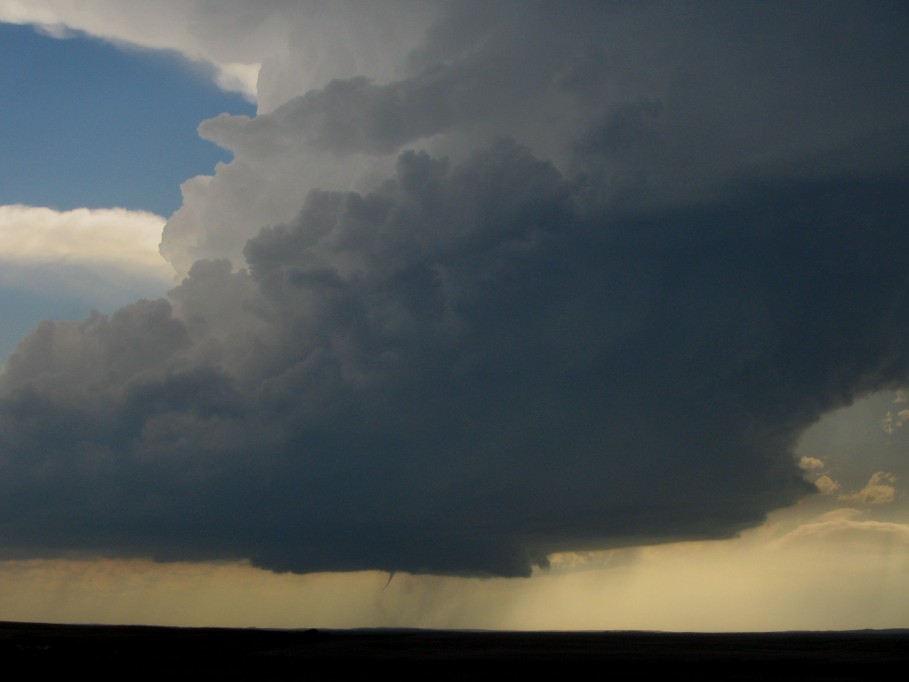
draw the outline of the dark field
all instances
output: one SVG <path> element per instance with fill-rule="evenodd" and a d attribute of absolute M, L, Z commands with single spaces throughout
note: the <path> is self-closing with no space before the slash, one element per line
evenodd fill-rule
<path fill-rule="evenodd" d="M 557 633 L 467 632 L 418 630 L 280 630 L 59 625 L 0 623 L 0 659 L 7 670 L 16 669 L 30 673 L 89 673 L 94 678 L 126 680 L 173 674 L 187 674 L 203 678 L 298 679 L 363 679 L 390 674 L 395 679 L 493 679 L 508 671 L 533 680 L 583 672 L 607 680 L 623 679 L 860 680 L 892 678 L 895 665 L 909 663 L 909 630 L 883 631 L 735 634 L 691 634 L 620 632 Z"/>

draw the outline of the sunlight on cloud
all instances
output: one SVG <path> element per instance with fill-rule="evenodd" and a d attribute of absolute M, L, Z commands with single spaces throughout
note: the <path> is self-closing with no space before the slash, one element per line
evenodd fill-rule
<path fill-rule="evenodd" d="M 822 475 L 815 481 L 815 485 L 822 494 L 827 495 L 831 494 L 837 491 L 841 488 L 841 484 L 827 475 Z"/>
<path fill-rule="evenodd" d="M 875 541 L 882 540 L 899 543 L 905 549 L 909 549 L 909 524 L 880 521 L 868 518 L 866 513 L 861 510 L 852 508 L 841 508 L 822 514 L 780 537 L 776 542 L 780 546 L 789 546 L 797 542 L 824 540 L 831 541 L 858 541 L 871 544 Z"/>
<path fill-rule="evenodd" d="M 30 23 L 40 26 L 51 27 L 59 24 L 59 19 L 56 12 L 51 8 L 32 2 L 22 2 L 18 0 L 1 0 L 0 5 L 0 21 L 19 24 Z"/>
<path fill-rule="evenodd" d="M 516 604 L 511 616 L 528 628 L 541 627 L 602 628 L 685 630 L 759 630 L 831 628 L 887 627 L 904 625 L 909 602 L 905 597 L 909 562 L 909 525 L 871 521 L 855 510 L 842 510 L 804 521 L 791 530 L 792 514 L 777 513 L 769 524 L 729 541 L 679 543 L 603 553 L 627 555 L 620 561 L 609 557 L 610 569 L 599 568 L 594 557 L 592 570 L 538 577 L 536 590 Z"/>
<path fill-rule="evenodd" d="M 882 471 L 878 471 L 873 474 L 866 485 L 860 490 L 845 494 L 840 495 L 839 499 L 843 501 L 854 502 L 861 502 L 865 504 L 886 504 L 894 501 L 896 490 L 894 486 L 896 479 L 894 474 Z"/>
<path fill-rule="evenodd" d="M 139 275 L 150 276 L 169 281 L 173 279 L 173 270 L 159 254 L 158 245 L 165 219 L 152 213 L 115 208 L 111 209 L 91 209 L 83 208 L 60 212 L 49 208 L 18 205 L 4 205 L 0 210 L 0 260 L 19 265 L 57 263 L 110 265 Z"/>
<path fill-rule="evenodd" d="M 160 298 L 173 286 L 175 274 L 171 267 L 157 252 L 164 219 L 151 213 L 121 209 L 79 209 L 62 212 L 47 208 L 18 205 L 0 205 L 0 296 L 4 300 L 5 327 L 0 342 L 0 356 L 5 358 L 25 335 L 43 320 L 50 318 L 83 319 L 93 310 L 107 313 L 140 298 Z"/>
<path fill-rule="evenodd" d="M 216 63 L 215 83 L 223 90 L 229 92 L 237 92 L 241 94 L 249 101 L 254 103 L 256 100 L 257 84 L 261 63 Z"/>
<path fill-rule="evenodd" d="M 819 458 L 807 456 L 802 456 L 799 461 L 799 466 L 806 471 L 820 469 L 824 467 L 824 462 Z"/>

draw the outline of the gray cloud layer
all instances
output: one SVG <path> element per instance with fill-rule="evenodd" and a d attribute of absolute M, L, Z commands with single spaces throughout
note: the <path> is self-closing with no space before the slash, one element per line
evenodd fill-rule
<path fill-rule="evenodd" d="M 729 536 L 809 492 L 791 453 L 797 435 L 820 415 L 866 392 L 907 383 L 909 318 L 909 177 L 905 163 L 909 101 L 897 87 L 907 75 L 906 13 L 888 5 L 586 5 L 455 5 L 427 32 L 423 47 L 403 56 L 400 79 L 338 79 L 252 119 L 219 117 L 201 130 L 237 155 L 212 178 L 186 184 L 184 205 L 167 226 L 162 250 L 188 276 L 166 301 L 141 301 L 106 318 L 44 324 L 21 344 L 0 380 L 0 528 L 7 547 L 149 552 L 159 557 L 249 557 L 267 568 L 298 571 L 372 569 L 524 576 L 550 552 L 671 539 Z"/>

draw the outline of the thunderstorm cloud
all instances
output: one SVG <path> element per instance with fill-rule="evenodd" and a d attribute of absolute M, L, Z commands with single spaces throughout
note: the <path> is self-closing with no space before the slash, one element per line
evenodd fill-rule
<path fill-rule="evenodd" d="M 483 575 L 527 575 L 550 554 L 669 540 L 729 537 L 816 490 L 792 452 L 799 435 L 822 415 L 873 391 L 905 385 L 909 376 L 909 93 L 895 85 L 909 78 L 906 11 L 890 4 L 469 3 L 380 3 L 385 19 L 352 4 L 232 3 L 224 13 L 197 11 L 181 50 L 220 64 L 261 63 L 257 117 L 220 116 L 201 125 L 201 134 L 234 152 L 234 161 L 184 184 L 184 203 L 164 229 L 161 251 L 183 278 L 165 300 L 144 301 L 80 322 L 45 322 L 17 346 L 0 378 L 0 537 L 7 548 L 36 553 L 76 550 L 172 559 L 247 558 L 266 568 L 301 572 L 356 569 Z M 873 503 L 893 481 L 880 479 L 876 493 L 854 493 Z M 189 12 L 164 4 L 163 17 Z"/>

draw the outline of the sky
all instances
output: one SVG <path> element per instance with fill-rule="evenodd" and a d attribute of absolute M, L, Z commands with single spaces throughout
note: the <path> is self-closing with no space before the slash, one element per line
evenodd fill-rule
<path fill-rule="evenodd" d="M 4 314 L 0 342 L 3 359 L 43 319 L 84 319 L 95 309 L 108 313 L 141 297 L 160 297 L 173 285 L 174 271 L 157 253 L 163 221 L 181 205 L 180 183 L 192 176 L 211 172 L 216 163 L 230 160 L 231 154 L 198 137 L 196 130 L 199 120 L 223 112 L 254 113 L 256 107 L 239 93 L 222 91 L 211 79 L 212 66 L 188 61 L 177 53 L 114 44 L 74 31 L 57 30 L 55 39 L 46 27 L 0 23 L 0 109 L 3 123 L 0 139 L 0 220 L 2 226 L 0 292 Z M 138 135 L 135 121 L 145 121 Z"/>
<path fill-rule="evenodd" d="M 904 490 L 909 442 L 909 95 L 897 86 L 909 77 L 908 12 L 899 3 L 427 2 L 192 2 L 0 0 L 0 261 L 3 369 L 0 375 L 0 620 L 294 627 L 398 626 L 511 629 L 777 630 L 909 627 L 909 510 Z"/>

